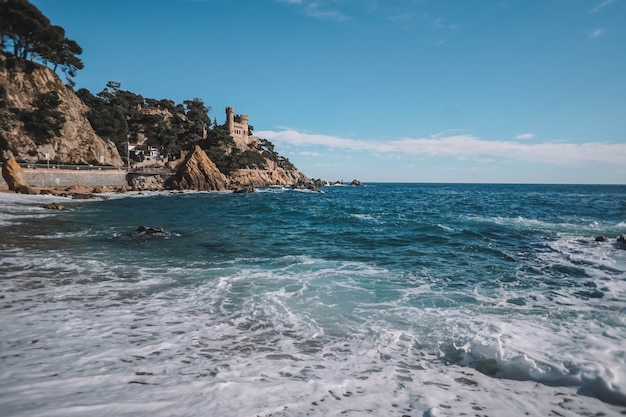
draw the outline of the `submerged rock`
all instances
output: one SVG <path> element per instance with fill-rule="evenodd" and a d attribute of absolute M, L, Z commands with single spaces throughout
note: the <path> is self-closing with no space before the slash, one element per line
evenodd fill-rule
<path fill-rule="evenodd" d="M 246 185 L 233 190 L 233 193 L 241 194 L 248 193 L 253 193 L 256 191 L 254 187 L 250 185 Z"/>
<path fill-rule="evenodd" d="M 46 209 L 59 210 L 65 210 L 65 206 L 62 205 L 57 203 L 50 203 L 45 205 L 42 207 Z"/>
<path fill-rule="evenodd" d="M 132 236 L 170 236 L 170 233 L 166 232 L 163 228 L 159 228 L 146 226 L 139 226 L 132 234 Z"/>

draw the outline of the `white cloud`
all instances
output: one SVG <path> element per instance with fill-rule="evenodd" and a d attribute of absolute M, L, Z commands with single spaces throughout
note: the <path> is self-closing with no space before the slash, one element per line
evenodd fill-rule
<path fill-rule="evenodd" d="M 285 143 L 294 146 L 319 146 L 350 151 L 363 151 L 378 155 L 390 154 L 422 156 L 443 156 L 467 160 L 488 157 L 492 157 L 531 162 L 537 162 L 556 165 L 571 165 L 587 161 L 615 164 L 622 164 L 626 159 L 626 144 L 591 142 L 579 144 L 573 143 L 547 143 L 529 144 L 507 141 L 490 141 L 471 135 L 434 136 L 426 138 L 405 138 L 384 142 L 377 142 L 342 138 L 326 135 L 305 134 L 294 130 L 284 130 L 282 131 L 265 131 L 255 132 L 259 136 L 277 143 Z"/>
<path fill-rule="evenodd" d="M 441 28 L 446 29 L 457 30 L 461 28 L 461 26 L 457 24 L 453 24 L 445 23 L 444 22 L 442 18 L 439 18 L 435 20 L 434 24 L 436 28 Z"/>
<path fill-rule="evenodd" d="M 297 154 L 301 156 L 312 157 L 320 157 L 324 156 L 324 155 L 318 152 L 304 151 L 297 152 L 299 153 Z"/>
<path fill-rule="evenodd" d="M 329 20 L 346 20 L 347 18 L 343 13 L 339 11 L 334 9 L 328 8 L 316 2 L 312 2 L 307 5 L 304 10 L 307 15 L 318 19 Z"/>
<path fill-rule="evenodd" d="M 597 29 L 590 33 L 590 38 L 596 38 L 603 34 L 604 32 L 604 30 L 602 29 Z"/>
<path fill-rule="evenodd" d="M 531 133 L 524 133 L 516 136 L 515 135 L 515 139 L 522 140 L 527 140 L 531 139 L 535 137 L 535 135 Z"/>
<path fill-rule="evenodd" d="M 616 2 L 616 0 L 603 0 L 603 1 L 594 7 L 591 11 L 592 13 L 596 13 L 608 6 Z"/>
<path fill-rule="evenodd" d="M 276 0 L 282 3 L 296 5 L 300 6 L 305 14 L 311 17 L 323 20 L 335 20 L 339 21 L 346 20 L 347 16 L 343 13 L 327 4 L 327 2 L 323 0 L 319 1 L 303 0 Z"/>

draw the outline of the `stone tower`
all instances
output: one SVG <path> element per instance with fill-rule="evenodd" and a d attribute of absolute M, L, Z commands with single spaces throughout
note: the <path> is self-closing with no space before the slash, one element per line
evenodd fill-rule
<path fill-rule="evenodd" d="M 230 135 L 234 140 L 238 148 L 242 149 L 246 149 L 248 144 L 252 143 L 256 139 L 249 135 L 249 119 L 248 115 L 236 115 L 233 107 L 226 107 L 226 124 Z"/>

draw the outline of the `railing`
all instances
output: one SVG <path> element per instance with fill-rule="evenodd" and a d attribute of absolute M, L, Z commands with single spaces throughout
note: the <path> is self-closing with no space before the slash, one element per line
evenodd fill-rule
<path fill-rule="evenodd" d="M 167 176 L 175 174 L 175 170 L 168 168 L 133 168 L 108 166 L 88 165 L 56 164 L 58 163 L 50 164 L 24 163 L 20 163 L 21 168 L 39 169 L 85 171 L 125 171 L 132 174 L 151 175 L 163 175 Z"/>
<path fill-rule="evenodd" d="M 166 168 L 132 168 L 132 166 L 128 172 L 130 174 L 153 175 L 163 175 L 165 176 L 174 175 L 176 171 L 172 169 Z"/>
<path fill-rule="evenodd" d="M 51 169 L 74 170 L 93 171 L 110 170 L 125 171 L 128 170 L 124 167 L 105 166 L 91 165 L 82 165 L 60 164 L 54 163 L 48 164 L 26 163 L 21 163 L 19 164 L 22 168 L 37 169 Z"/>

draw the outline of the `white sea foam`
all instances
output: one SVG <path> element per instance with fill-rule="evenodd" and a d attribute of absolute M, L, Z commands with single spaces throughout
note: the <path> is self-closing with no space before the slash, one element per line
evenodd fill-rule
<path fill-rule="evenodd" d="M 614 339 L 625 337 L 618 327 L 605 336 L 602 327 L 588 328 L 571 344 L 578 322 L 567 326 L 487 315 L 467 316 L 464 311 L 412 308 L 405 302 L 379 301 L 377 292 L 358 286 L 354 278 L 365 273 L 374 278 L 390 272 L 361 263 L 332 263 L 309 257 L 291 257 L 282 269 L 269 270 L 258 268 L 171 269 L 167 278 L 154 269 L 145 267 L 135 270 L 133 279 L 97 280 L 81 284 L 77 280 L 108 267 L 97 260 L 80 266 L 63 257 L 37 260 L 26 253 L 8 253 L 11 263 L 25 266 L 32 272 L 13 277 L 13 291 L 3 291 L 2 360 L 7 373 L 0 377 L 0 407 L 10 416 L 123 415 L 197 415 L 209 411 L 213 415 L 303 416 L 308 415 L 415 415 L 448 416 L 465 414 L 540 415 L 551 406 L 567 417 L 600 409 L 608 416 L 619 415 L 619 408 L 575 394 L 580 388 L 611 402 L 622 402 L 624 364 L 615 364 Z M 458 365 L 442 365 L 438 346 L 451 336 L 465 353 Z M 63 285 L 55 278 L 29 286 L 33 271 L 49 268 L 74 278 Z M 494 360 L 501 379 L 495 379 L 472 369 L 477 361 Z M 406 289 L 406 294 L 416 298 L 428 293 L 428 286 Z M 196 286 L 181 285 L 181 280 L 204 278 Z M 537 386 L 532 380 L 549 384 Z"/>
<path fill-rule="evenodd" d="M 489 224 L 495 224 L 509 226 L 513 226 L 517 228 L 523 229 L 554 232 L 561 233 L 583 233 L 589 236 L 595 236 L 595 234 L 602 233 L 616 229 L 618 233 L 623 226 L 613 224 L 608 222 L 602 223 L 596 221 L 592 221 L 586 224 L 566 222 L 549 222 L 536 219 L 525 218 L 521 216 L 513 217 L 488 217 L 476 215 L 467 215 L 462 216 L 464 220 Z"/>
<path fill-rule="evenodd" d="M 356 213 L 358 214 L 351 214 L 351 217 L 353 217 L 360 220 L 369 221 L 376 221 L 376 218 L 370 214 Z"/>
<path fill-rule="evenodd" d="M 444 281 L 426 267 L 405 274 L 370 262 L 322 259 L 313 255 L 291 255 L 269 258 L 242 255 L 213 262 L 191 258 L 187 264 L 152 264 L 151 258 L 126 264 L 112 256 L 99 258 L 92 253 L 71 252 L 37 241 L 48 249 L 0 246 L 0 368 L 0 409 L 5 416 L 174 416 L 205 415 L 260 416 L 456 416 L 460 415 L 543 416 L 549 412 L 569 417 L 588 415 L 620 416 L 625 412 L 626 362 L 622 347 L 626 336 L 626 259 L 612 243 L 595 243 L 585 234 L 511 218 L 510 223 L 549 231 L 538 253 L 524 254 L 524 266 L 534 272 L 516 271 L 521 256 L 511 263 L 511 277 L 493 277 L 493 287 Z M 60 240 L 85 236 L 58 233 Z M 596 290 L 604 295 L 600 298 L 591 297 Z"/>

